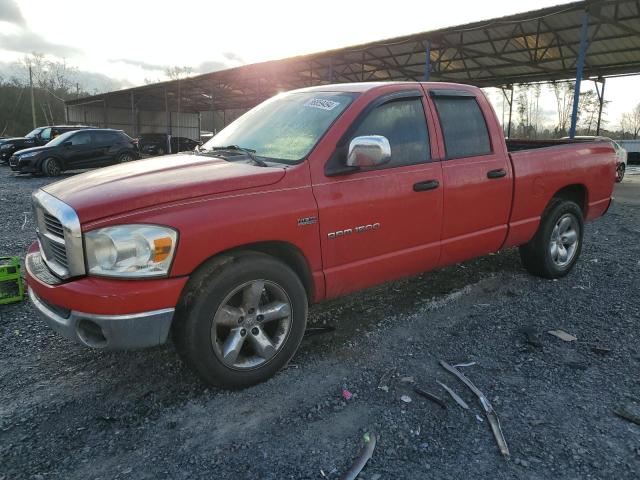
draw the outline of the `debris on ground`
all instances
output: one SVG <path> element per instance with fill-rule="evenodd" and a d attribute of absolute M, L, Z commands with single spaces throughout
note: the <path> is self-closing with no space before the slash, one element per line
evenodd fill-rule
<path fill-rule="evenodd" d="M 473 361 L 471 362 L 455 364 L 454 367 L 459 368 L 463 367 L 468 367 L 472 366 L 477 365 L 477 362 Z"/>
<path fill-rule="evenodd" d="M 304 337 L 308 337 L 318 335 L 334 332 L 335 331 L 335 327 L 329 326 L 324 326 L 322 327 L 309 327 L 305 330 L 304 335 Z"/>
<path fill-rule="evenodd" d="M 439 397 L 418 387 L 414 387 L 414 392 L 419 395 L 432 401 L 440 406 L 444 409 L 446 409 L 446 403 Z"/>
<path fill-rule="evenodd" d="M 405 403 L 411 403 L 412 401 L 411 397 L 410 397 L 407 395 L 402 395 L 399 399 Z"/>
<path fill-rule="evenodd" d="M 400 378 L 401 383 L 408 383 L 412 384 L 416 382 L 415 381 L 414 377 L 410 376 L 405 376 Z"/>
<path fill-rule="evenodd" d="M 390 391 L 389 390 L 388 384 L 395 370 L 394 368 L 390 368 L 385 371 L 379 380 L 377 388 L 386 392 Z"/>
<path fill-rule="evenodd" d="M 598 346 L 592 346 L 591 349 L 591 351 L 597 354 L 602 355 L 608 355 L 610 352 L 611 354 L 611 349 L 609 348 Z"/>
<path fill-rule="evenodd" d="M 458 405 L 467 410 L 469 410 L 469 407 L 467 403 L 449 387 L 441 382 L 437 381 L 437 383 L 445 389 Z"/>
<path fill-rule="evenodd" d="M 619 408 L 614 409 L 614 413 L 619 417 L 636 424 L 640 426 L 640 415 L 637 415 L 627 410 L 627 409 L 623 407 L 619 407 Z"/>
<path fill-rule="evenodd" d="M 353 396 L 352 392 L 345 388 L 343 388 L 341 394 L 342 392 L 342 397 L 347 401 L 351 400 L 351 399 Z"/>
<path fill-rule="evenodd" d="M 559 338 L 564 341 L 569 342 L 578 340 L 576 339 L 578 338 L 562 330 L 549 330 L 548 333 Z"/>
<path fill-rule="evenodd" d="M 355 480 L 358 475 L 362 470 L 372 456 L 376 445 L 377 439 L 376 435 L 373 433 L 366 433 L 363 437 L 365 444 L 360 451 L 356 459 L 350 469 L 341 476 L 339 480 Z"/>
<path fill-rule="evenodd" d="M 487 417 L 497 443 L 503 456 L 509 457 L 510 453 L 500 426 L 499 420 L 496 413 L 488 399 L 465 375 L 444 361 L 440 360 L 440 365 L 455 376 L 462 382 L 478 397 Z"/>

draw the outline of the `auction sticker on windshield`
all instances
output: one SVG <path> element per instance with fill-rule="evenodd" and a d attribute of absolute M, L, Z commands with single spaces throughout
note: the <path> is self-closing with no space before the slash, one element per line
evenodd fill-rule
<path fill-rule="evenodd" d="M 325 110 L 332 110 L 341 103 L 332 100 L 317 98 L 313 98 L 304 103 L 304 106 L 307 107 L 317 108 Z"/>

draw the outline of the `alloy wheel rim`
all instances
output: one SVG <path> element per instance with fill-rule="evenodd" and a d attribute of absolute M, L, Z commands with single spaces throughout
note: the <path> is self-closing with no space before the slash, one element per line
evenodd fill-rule
<path fill-rule="evenodd" d="M 549 246 L 549 250 L 552 261 L 559 267 L 564 267 L 571 263 L 576 254 L 579 243 L 579 225 L 577 220 L 573 214 L 565 214 L 559 218 L 552 231 L 551 238 Z"/>
<path fill-rule="evenodd" d="M 59 170 L 60 170 L 58 165 L 56 161 L 51 161 L 48 168 L 49 172 L 48 172 L 50 176 L 55 176 L 60 173 Z"/>
<path fill-rule="evenodd" d="M 121 163 L 125 163 L 130 161 L 131 157 L 128 155 L 125 154 L 121 156 Z"/>
<path fill-rule="evenodd" d="M 247 282 L 233 289 L 225 298 L 218 308 L 213 318 L 211 329 L 211 341 L 215 354 L 227 367 L 238 370 L 248 370 L 260 367 L 272 360 L 283 346 L 291 330 L 292 305 L 288 295 L 280 285 L 268 280 L 259 279 Z"/>

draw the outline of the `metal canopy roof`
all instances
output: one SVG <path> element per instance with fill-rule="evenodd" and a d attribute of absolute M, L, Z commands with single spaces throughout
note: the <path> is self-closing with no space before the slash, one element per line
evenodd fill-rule
<path fill-rule="evenodd" d="M 98 102 L 115 107 L 193 112 L 251 107 L 279 91 L 315 85 L 350 82 L 406 80 L 424 80 L 469 83 L 480 86 L 501 86 L 514 83 L 526 83 L 575 78 L 584 14 L 588 10 L 587 46 L 583 77 L 592 77 L 640 73 L 640 0 L 586 0 L 519 14 L 307 55 L 243 66 L 192 77 L 149 85 L 68 101 L 69 106 Z"/>

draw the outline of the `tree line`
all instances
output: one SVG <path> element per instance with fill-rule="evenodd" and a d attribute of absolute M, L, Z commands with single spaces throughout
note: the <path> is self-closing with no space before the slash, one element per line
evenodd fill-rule
<path fill-rule="evenodd" d="M 560 138 L 568 135 L 570 126 L 575 90 L 575 82 L 553 82 L 546 85 L 537 84 L 521 85 L 514 86 L 513 108 L 512 115 L 511 138 L 545 139 Z M 607 107 L 610 102 L 605 100 L 602 106 L 602 112 L 600 124 L 600 135 L 607 136 L 618 139 L 637 139 L 640 135 L 640 104 L 623 114 L 617 125 L 612 125 L 607 118 Z M 600 105 L 598 93 L 592 90 L 585 90 L 580 93 L 578 108 L 578 116 L 576 128 L 576 135 L 596 135 Z M 541 99 L 543 88 L 548 88 L 556 103 L 555 118 L 551 119 L 549 113 L 542 110 Z M 510 94 L 506 92 L 498 100 L 498 105 L 502 107 L 502 116 L 505 132 L 507 131 L 509 102 L 504 95 Z"/>
<path fill-rule="evenodd" d="M 34 90 L 34 104 L 36 126 L 60 124 L 66 123 L 66 117 L 65 100 L 89 95 L 97 92 L 87 92 L 78 81 L 78 69 L 67 64 L 65 60 L 50 60 L 41 54 L 34 53 L 25 56 L 13 65 L 13 73 L 5 76 L 0 76 L 0 137 L 7 136 L 22 136 L 33 129 L 29 71 L 30 69 Z"/>

